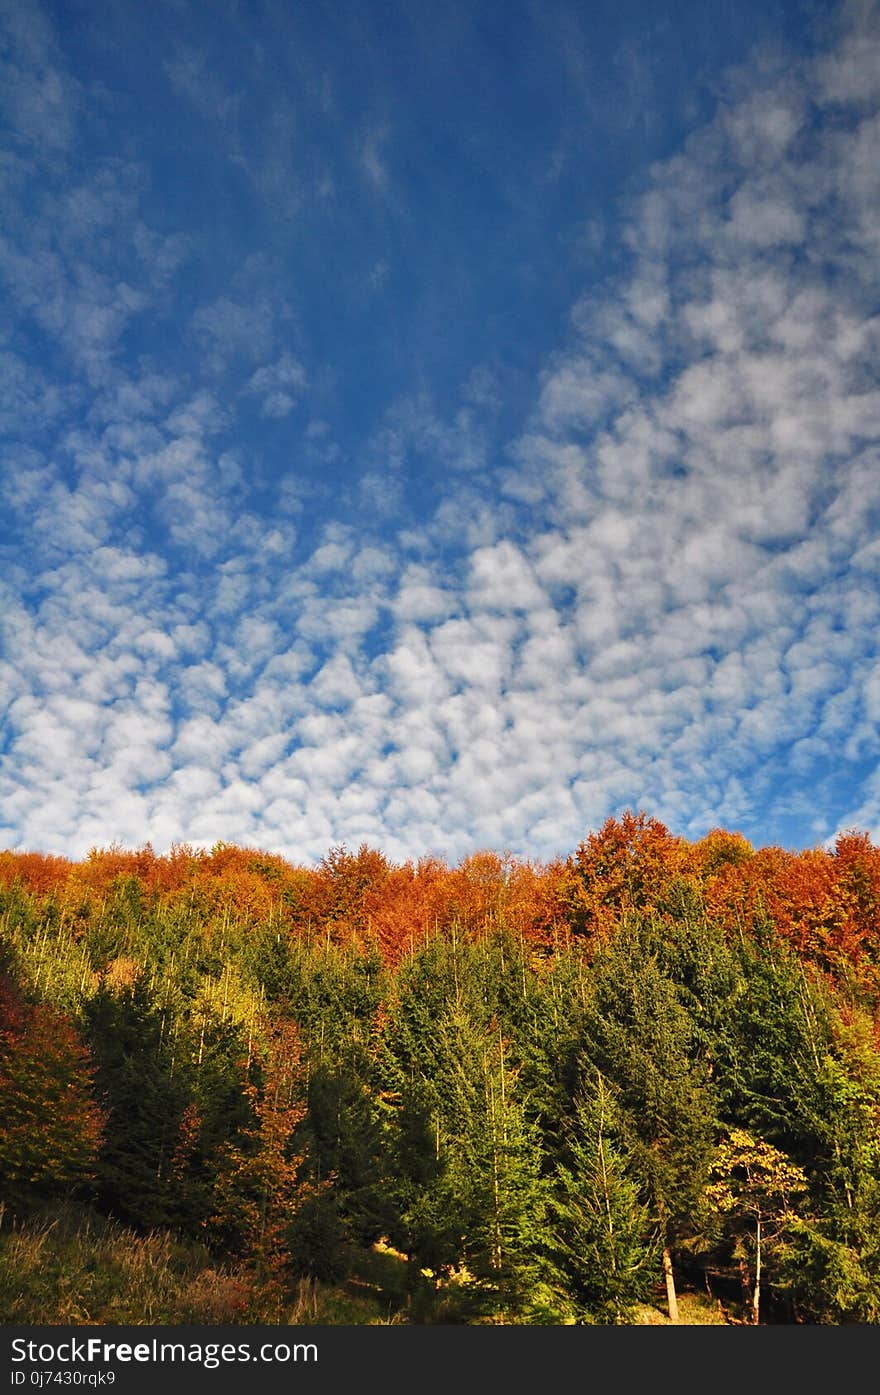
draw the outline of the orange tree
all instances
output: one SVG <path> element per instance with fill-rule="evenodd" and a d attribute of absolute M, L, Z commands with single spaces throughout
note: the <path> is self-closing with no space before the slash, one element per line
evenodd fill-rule
<path fill-rule="evenodd" d="M 4 1121 L 0 1135 L 0 1175 L 5 1199 L 17 1207 L 40 1195 L 57 1191 L 92 1179 L 105 1119 L 93 1096 L 93 1068 L 90 1055 L 69 1019 L 48 1006 L 29 1003 L 22 998 L 10 974 L 0 970 L 0 1115 Z"/>

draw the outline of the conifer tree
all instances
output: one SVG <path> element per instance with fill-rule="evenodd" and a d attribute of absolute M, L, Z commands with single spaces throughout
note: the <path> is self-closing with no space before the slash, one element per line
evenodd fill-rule
<path fill-rule="evenodd" d="M 87 1033 L 96 1063 L 96 1090 L 108 1117 L 97 1169 L 98 1196 L 102 1207 L 118 1218 L 146 1228 L 173 1222 L 177 1217 L 172 1165 L 187 1094 L 182 1074 L 172 1075 L 162 1036 L 162 1020 L 142 978 L 116 991 L 104 985 L 85 1005 Z"/>
<path fill-rule="evenodd" d="M 673 981 L 663 971 L 651 943 L 651 926 L 633 921 L 600 953 L 592 969 L 591 999 L 585 1014 L 582 1071 L 590 1079 L 597 1070 L 613 1084 L 620 1106 L 621 1132 L 632 1158 L 632 1165 L 662 1239 L 662 1261 L 671 1321 L 678 1319 L 672 1250 L 695 1224 L 708 1176 L 715 1126 L 715 1102 L 704 1061 L 697 1054 L 694 1027 Z"/>
<path fill-rule="evenodd" d="M 785 1293 L 796 1312 L 808 1320 L 823 1322 L 880 1322 L 880 1055 L 874 1042 L 873 1023 L 865 1015 L 848 1013 L 848 1021 L 835 1018 L 833 1052 L 825 1056 L 817 1073 L 816 1108 L 813 1125 L 818 1145 L 805 1165 L 810 1187 L 806 1214 L 801 1204 L 787 1231 L 788 1246 L 776 1267 L 775 1288 Z"/>
<path fill-rule="evenodd" d="M 474 1282 L 473 1297 L 484 1306 L 499 1302 L 510 1315 L 522 1311 L 535 1277 L 546 1202 L 540 1136 L 527 1116 L 519 1091 L 519 1076 L 497 1020 L 485 1020 L 478 1002 L 474 1010 L 462 1000 L 474 991 L 477 980 L 468 975 L 479 965 L 476 956 L 464 955 L 457 966 L 448 1000 L 432 1018 L 422 1014 L 425 1004 L 420 992 L 400 1003 L 401 1017 L 388 1026 L 384 1064 L 385 1097 L 393 1097 L 393 1148 L 401 1173 L 395 1189 L 402 1205 L 407 1247 L 425 1267 L 450 1270 L 463 1265 Z M 438 994 L 434 979 L 429 996 Z"/>
<path fill-rule="evenodd" d="M 565 1130 L 562 1160 L 556 1170 L 555 1192 L 551 1206 L 553 1222 L 548 1245 L 556 1280 L 580 1323 L 618 1323 L 627 1321 L 634 1304 L 648 1297 L 657 1260 L 657 1235 L 647 1206 L 640 1199 L 638 1186 L 627 1170 L 628 1155 L 622 1139 L 618 1111 L 611 1088 L 599 1072 L 590 1086 L 585 1082 Z"/>
<path fill-rule="evenodd" d="M 362 1245 L 374 1242 L 393 1225 L 386 1185 L 383 1137 L 372 1086 L 370 1063 L 363 1052 L 353 1048 L 346 1059 L 333 1066 L 319 1064 L 310 1074 L 308 1085 L 308 1113 L 301 1134 L 308 1147 L 311 1168 L 318 1179 L 333 1179 L 334 1202 L 340 1218 L 354 1242 Z"/>
<path fill-rule="evenodd" d="M 817 1119 L 823 1110 L 817 1089 L 821 1064 L 831 1048 L 831 1031 L 826 996 L 769 923 L 761 919 L 750 936 L 742 938 L 737 947 L 738 978 L 714 1041 L 715 1080 L 721 1117 L 778 1146 L 800 1163 L 818 1152 Z"/>

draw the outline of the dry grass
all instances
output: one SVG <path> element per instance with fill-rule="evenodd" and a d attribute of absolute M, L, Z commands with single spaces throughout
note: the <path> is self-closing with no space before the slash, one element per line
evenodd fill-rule
<path fill-rule="evenodd" d="M 286 1297 L 257 1282 L 245 1267 L 221 1267 L 203 1246 L 178 1240 L 171 1232 L 157 1231 L 143 1235 L 85 1209 L 69 1206 L 52 1216 L 19 1221 L 0 1211 L 0 1323 L 55 1324 L 219 1324 L 372 1325 L 410 1321 L 402 1308 L 398 1256 L 365 1255 L 364 1273 L 337 1287 L 302 1277 Z"/>
<path fill-rule="evenodd" d="M 679 1325 L 728 1325 L 728 1320 L 719 1303 L 697 1293 L 678 1294 Z M 641 1304 L 635 1311 L 633 1325 L 671 1325 L 666 1309 L 649 1304 Z"/>
<path fill-rule="evenodd" d="M 85 1209 L 69 1206 L 50 1216 L 20 1222 L 0 1212 L 0 1324 L 192 1324 L 391 1325 L 440 1322 L 465 1323 L 477 1320 L 451 1289 L 436 1291 L 427 1281 L 411 1290 L 406 1257 L 381 1242 L 358 1256 L 354 1274 L 342 1284 L 330 1285 L 308 1278 L 299 1279 L 286 1295 L 259 1287 L 245 1267 L 221 1267 L 203 1246 L 178 1240 L 171 1232 L 157 1231 L 143 1235 Z M 723 1325 L 727 1320 L 719 1306 L 703 1295 L 685 1293 L 678 1296 L 681 1325 Z M 646 1303 L 633 1312 L 633 1325 L 669 1325 L 666 1309 Z M 485 1321 L 505 1322 L 499 1314 Z"/>
<path fill-rule="evenodd" d="M 0 1231 L 0 1322 L 126 1324 L 191 1322 L 210 1324 L 260 1320 L 251 1316 L 252 1287 L 247 1274 L 216 1268 L 202 1247 L 182 1244 L 169 1232 L 138 1234 L 116 1223 L 70 1207 L 55 1217 L 20 1222 L 4 1216 Z"/>

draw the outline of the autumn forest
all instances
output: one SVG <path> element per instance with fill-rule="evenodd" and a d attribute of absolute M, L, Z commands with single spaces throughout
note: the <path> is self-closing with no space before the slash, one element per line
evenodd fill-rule
<path fill-rule="evenodd" d="M 715 830 L 696 842 L 677 837 L 648 813 L 627 812 L 588 836 L 570 856 L 545 864 L 480 851 L 453 866 L 432 857 L 396 866 L 374 848 L 334 848 L 312 869 L 251 848 L 95 849 L 81 862 L 38 853 L 0 852 L 0 1321 L 13 1322 L 602 1324 L 668 1322 L 869 1324 L 880 1322 L 880 848 L 855 830 L 828 849 L 755 848 L 738 833 Z"/>

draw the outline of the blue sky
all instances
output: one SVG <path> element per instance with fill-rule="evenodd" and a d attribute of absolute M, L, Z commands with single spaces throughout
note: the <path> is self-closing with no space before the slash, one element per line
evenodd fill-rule
<path fill-rule="evenodd" d="M 245 842 L 311 862 L 336 844 L 368 842 L 395 858 L 493 848 L 542 858 L 569 851 L 610 813 L 642 806 L 690 838 L 722 824 L 763 843 L 812 846 L 853 825 L 880 837 L 880 451 L 880 10 L 875 3 L 665 3 L 223 3 L 0 0 L 0 296 L 0 643 L 0 845 L 83 855 L 92 845 Z"/>

